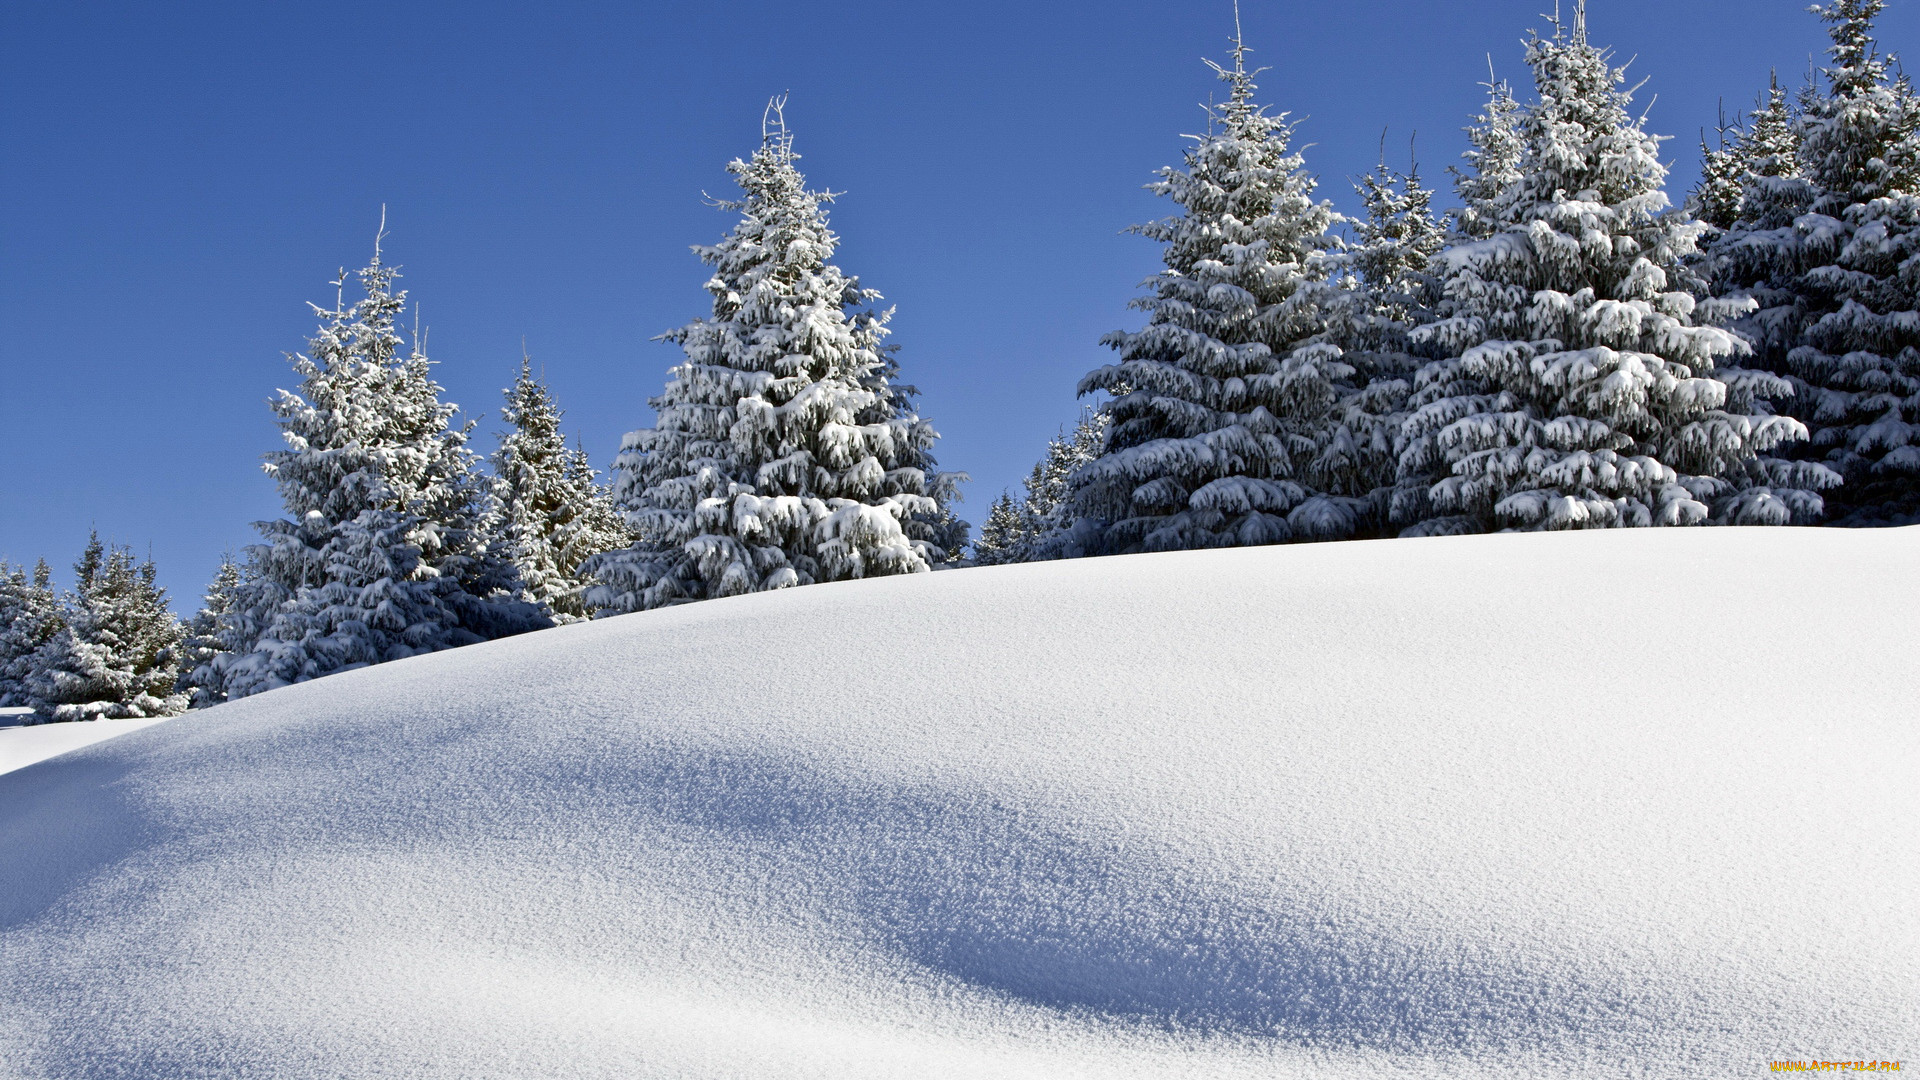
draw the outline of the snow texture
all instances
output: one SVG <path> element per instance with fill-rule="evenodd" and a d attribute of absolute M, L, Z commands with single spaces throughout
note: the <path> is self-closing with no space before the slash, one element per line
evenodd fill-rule
<path fill-rule="evenodd" d="M 0 1075 L 11 1077 L 1625 1077 L 1750 1076 L 1780 1057 L 1912 1057 L 1920 1008 L 1920 664 L 1911 615 L 1920 596 L 1920 530 L 1727 529 L 1506 535 L 1199 551 L 892 577 L 751 595 L 575 625 L 361 669 L 227 703 L 0 777 Z M 1700 643 L 1695 662 L 1621 645 L 1631 640 Z"/>

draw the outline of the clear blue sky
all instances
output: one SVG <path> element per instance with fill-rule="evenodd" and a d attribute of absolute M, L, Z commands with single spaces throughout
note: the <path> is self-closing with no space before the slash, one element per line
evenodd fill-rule
<path fill-rule="evenodd" d="M 23 563 L 44 555 L 64 575 L 90 529 L 155 556 L 178 609 L 190 613 L 222 550 L 254 541 L 249 523 L 281 512 L 258 458 L 279 443 L 265 399 L 292 381 L 282 353 L 303 348 L 335 269 L 365 262 L 383 202 L 390 210 L 389 254 L 421 309 L 446 395 L 479 420 L 475 449 L 488 452 L 524 337 L 599 468 L 608 466 L 622 432 L 651 423 L 646 403 L 679 353 L 651 337 L 706 312 L 705 273 L 686 248 L 716 240 L 732 221 L 701 198 L 729 191 L 725 162 L 754 148 L 767 95 L 791 90 L 789 117 L 811 183 L 846 193 L 833 210 L 842 266 L 894 303 L 903 370 L 942 434 L 941 463 L 974 475 L 962 513 L 978 524 L 995 493 L 1018 484 L 1050 435 L 1076 416 L 1075 380 L 1106 357 L 1099 336 L 1141 320 L 1124 305 L 1156 265 L 1156 245 L 1120 230 L 1169 210 L 1140 187 L 1179 154 L 1215 84 L 1201 57 L 1225 58 L 1230 0 L 917 3 L 105 3 L 8 0 L 0 21 L 0 557 Z M 1323 194 L 1352 210 L 1350 180 L 1375 164 L 1383 127 L 1396 164 L 1416 130 L 1423 175 L 1442 186 L 1492 59 L 1500 76 L 1524 82 L 1520 39 L 1554 0 L 1245 0 L 1244 21 L 1267 103 L 1294 114 Z M 1751 100 L 1773 66 L 1796 85 L 1826 38 L 1798 0 L 1592 0 L 1591 33 L 1633 63 L 1655 131 L 1670 134 L 1676 202 L 1694 181 L 1698 130 Z M 1916 0 L 1893 0 L 1881 24 L 1882 47 L 1898 53 L 1920 27 Z"/>

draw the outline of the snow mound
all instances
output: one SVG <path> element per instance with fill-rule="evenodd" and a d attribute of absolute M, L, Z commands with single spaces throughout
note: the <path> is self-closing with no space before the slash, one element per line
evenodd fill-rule
<path fill-rule="evenodd" d="M 160 722 L 166 718 L 136 718 L 132 719 L 106 719 L 83 722 L 44 724 L 0 728 L 0 773 L 4 773 Z"/>
<path fill-rule="evenodd" d="M 1779 1058 L 1913 1058 L 1920 1029 L 1920 528 L 1875 531 L 1717 529 L 1458 538 L 1202 552 L 1002 567 L 798 589 L 606 620 L 348 673 L 187 716 L 0 776 L 0 1068 L 5 1077 L 1014 1077 L 1747 1076 Z"/>

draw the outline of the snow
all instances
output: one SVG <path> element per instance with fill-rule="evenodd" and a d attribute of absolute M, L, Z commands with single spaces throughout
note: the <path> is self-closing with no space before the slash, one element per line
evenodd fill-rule
<path fill-rule="evenodd" d="M 1564 1077 L 1753 1076 L 1772 1058 L 1911 1058 L 1920 1023 L 1920 666 L 1912 615 L 1920 595 L 1920 530 L 1720 529 L 1483 536 L 1208 551 L 1017 565 L 808 587 L 623 616 L 348 672 L 195 713 L 0 776 L 0 1075 L 15 1077 Z"/>
<path fill-rule="evenodd" d="M 0 775 L 49 758 L 161 722 L 162 718 L 107 719 L 94 721 L 40 724 L 29 726 L 0 727 Z"/>

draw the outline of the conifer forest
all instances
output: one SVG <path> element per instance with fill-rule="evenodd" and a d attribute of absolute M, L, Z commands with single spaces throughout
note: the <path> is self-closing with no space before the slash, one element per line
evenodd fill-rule
<path fill-rule="evenodd" d="M 810 186 L 782 95 L 742 123 L 715 239 L 694 249 L 711 303 L 661 335 L 679 354 L 614 460 L 596 464 L 568 435 L 562 406 L 529 356 L 497 405 L 501 437 L 489 455 L 437 380 L 382 216 L 358 270 L 341 274 L 311 306 L 315 328 L 260 380 L 283 441 L 261 448 L 263 472 L 284 506 L 177 617 L 152 563 L 110 537 L 87 537 L 64 590 L 47 564 L 0 563 L 0 705 L 31 708 L 34 723 L 170 716 L 334 673 L 584 620 L 826 582 L 1130 553 L 1523 531 L 1736 526 L 1859 528 L 1920 523 L 1920 95 L 1874 32 L 1886 0 L 1830 0 L 1810 11 L 1831 39 L 1825 62 L 1802 82 L 1756 70 L 1750 105 L 1704 139 L 1700 183 L 1681 192 L 1613 46 L 1591 39 L 1582 2 L 1526 41 L 1523 78 L 1488 81 L 1465 157 L 1439 176 L 1382 164 L 1334 201 L 1321 187 L 1286 102 L 1268 99 L 1241 37 L 1219 59 L 1206 131 L 1166 144 L 1180 159 L 1148 180 L 1166 215 L 1131 228 L 1162 260 L 1126 311 L 1107 312 L 1109 358 L 1079 379 L 1078 422 L 1041 448 L 1023 490 L 988 495 L 969 523 L 957 499 L 966 464 L 940 454 L 940 401 L 915 389 L 912 343 L 896 345 L 884 297 L 839 263 L 830 192 Z"/>

